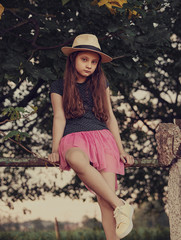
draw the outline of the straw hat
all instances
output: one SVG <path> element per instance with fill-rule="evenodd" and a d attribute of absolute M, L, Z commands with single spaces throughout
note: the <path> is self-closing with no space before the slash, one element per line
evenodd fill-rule
<path fill-rule="evenodd" d="M 101 57 L 101 62 L 104 63 L 112 61 L 112 58 L 109 56 L 105 54 L 101 51 L 101 48 L 99 44 L 98 40 L 96 36 L 92 34 L 80 34 L 82 35 L 78 35 L 74 40 L 72 47 L 66 47 L 66 46 L 61 48 L 62 52 L 67 56 L 68 56 L 72 53 L 78 51 L 90 51 L 98 53 Z"/>

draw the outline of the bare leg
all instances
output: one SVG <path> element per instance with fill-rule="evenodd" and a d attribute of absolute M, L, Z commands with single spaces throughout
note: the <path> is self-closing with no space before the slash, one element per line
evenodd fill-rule
<path fill-rule="evenodd" d="M 89 187 L 98 195 L 111 205 L 111 206 L 114 210 L 117 206 L 125 205 L 124 204 L 121 199 L 120 200 L 112 189 L 108 184 L 100 172 L 90 165 L 88 156 L 79 148 L 72 148 L 67 151 L 66 155 L 66 159 L 69 164 L 83 182 Z"/>
<path fill-rule="evenodd" d="M 110 204 L 101 197 L 99 196 L 97 196 L 97 198 L 101 211 L 102 219 L 102 223 L 106 237 L 106 240 L 119 240 L 119 239 L 116 235 L 116 230 L 115 232 L 116 226 L 116 224 L 115 219 L 113 215 L 113 209 Z M 104 172 L 100 172 L 103 177 L 106 181 L 113 191 L 115 191 L 115 175 L 114 173 Z"/>

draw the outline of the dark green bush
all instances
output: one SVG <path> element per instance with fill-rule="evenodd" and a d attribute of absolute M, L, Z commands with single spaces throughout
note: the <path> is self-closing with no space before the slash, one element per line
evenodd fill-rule
<path fill-rule="evenodd" d="M 32 231 L 23 232 L 17 231 L 19 232 L 11 231 L 9 232 L 0 232 L 0 240 L 56 240 L 55 233 L 53 232 L 37 231 L 38 232 Z"/>
<path fill-rule="evenodd" d="M 168 227 L 148 228 L 145 227 L 143 228 L 134 229 L 125 239 L 126 240 L 170 240 L 170 234 L 169 229 Z"/>
<path fill-rule="evenodd" d="M 13 236 L 14 234 L 10 232 L 0 232 L 0 240 L 15 240 L 15 236 Z"/>
<path fill-rule="evenodd" d="M 68 240 L 85 240 L 83 239 L 90 240 L 105 240 L 105 235 L 103 231 L 99 230 L 94 230 L 90 229 L 86 228 L 88 229 L 80 229 L 73 231 L 71 231 L 67 232 L 67 235 L 65 239 Z"/>
<path fill-rule="evenodd" d="M 170 240 L 169 233 L 169 228 L 159 227 L 157 228 L 141 228 L 135 229 L 125 238 L 123 239 L 128 240 Z M 34 231 L 20 232 L 10 231 L 8 232 L 0 232 L 0 240 L 56 240 L 55 232 L 51 231 Z M 105 236 L 104 231 L 100 230 L 93 230 L 88 228 L 84 228 L 82 229 L 73 230 L 67 231 L 62 231 L 60 232 L 61 238 L 61 240 L 105 240 Z"/>

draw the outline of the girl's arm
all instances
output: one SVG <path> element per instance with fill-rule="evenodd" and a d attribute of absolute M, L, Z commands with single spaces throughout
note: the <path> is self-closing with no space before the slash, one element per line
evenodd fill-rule
<path fill-rule="evenodd" d="M 108 128 L 111 132 L 113 135 L 118 147 L 120 153 L 120 157 L 123 162 L 129 165 L 132 165 L 134 162 L 134 158 L 125 152 L 123 147 L 122 142 L 120 137 L 118 124 L 112 109 L 110 98 L 109 86 L 106 90 L 107 100 L 108 103 L 109 117 L 106 123 L 106 124 Z"/>
<path fill-rule="evenodd" d="M 52 133 L 53 137 L 52 146 L 52 153 L 48 156 L 48 160 L 54 162 L 59 162 L 59 155 L 58 151 L 59 147 L 59 143 L 63 135 L 64 130 L 66 122 L 65 116 L 64 114 L 62 97 L 61 95 L 54 93 L 51 94 L 51 99 L 53 110 L 54 115 L 53 120 L 53 129 Z"/>

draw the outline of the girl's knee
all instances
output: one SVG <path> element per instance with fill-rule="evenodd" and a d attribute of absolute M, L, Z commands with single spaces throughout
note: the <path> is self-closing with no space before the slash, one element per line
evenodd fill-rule
<path fill-rule="evenodd" d="M 81 172 L 89 163 L 89 161 L 88 157 L 81 149 L 77 148 L 72 148 L 68 150 L 65 156 L 65 157 L 71 168 L 73 168 L 73 170 L 77 172 Z"/>

